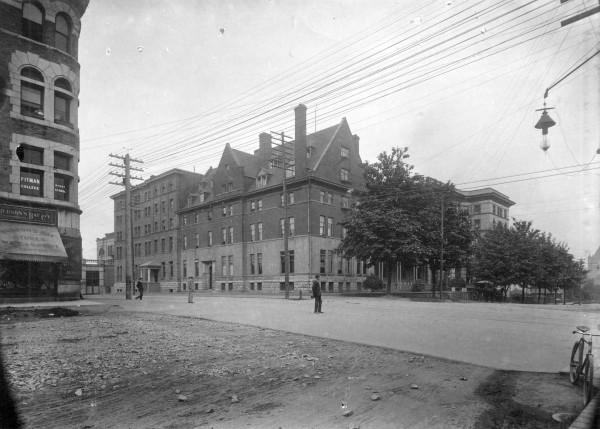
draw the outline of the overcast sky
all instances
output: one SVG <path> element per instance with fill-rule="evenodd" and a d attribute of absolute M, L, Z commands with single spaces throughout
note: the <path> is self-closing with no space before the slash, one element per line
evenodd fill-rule
<path fill-rule="evenodd" d="M 113 231 L 113 204 L 109 197 L 122 189 L 107 183 L 112 180 L 109 154 L 129 155 L 144 162 L 144 179 L 175 167 L 203 173 L 211 166 L 216 166 L 226 143 L 252 154 L 258 146 L 258 133 L 281 130 L 293 136 L 293 108 L 299 103 L 307 104 L 309 132 L 337 124 L 345 116 L 353 133 L 359 135 L 362 161 L 375 161 L 378 154 L 395 146 L 407 146 L 416 172 L 455 183 L 460 190 L 491 186 L 515 202 L 510 214 L 566 243 L 574 257 L 585 258 L 600 246 L 600 134 L 600 59 L 598 55 L 550 90 L 547 102 L 556 125 L 549 132 L 550 150 L 540 150 L 541 131 L 533 128 L 540 116 L 544 91 L 597 51 L 600 40 L 599 14 L 561 28 L 560 20 L 598 5 L 595 0 L 573 0 L 561 6 L 559 0 L 518 1 L 424 0 L 206 1 L 172 0 L 121 1 L 92 0 L 82 20 L 79 56 L 81 79 L 79 118 L 81 148 L 79 201 L 83 211 L 81 223 L 84 258 L 95 259 L 95 239 Z"/>

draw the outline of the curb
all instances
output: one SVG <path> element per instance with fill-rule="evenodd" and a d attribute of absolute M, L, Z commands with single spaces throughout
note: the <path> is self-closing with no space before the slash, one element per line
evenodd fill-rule
<path fill-rule="evenodd" d="M 597 393 L 568 428 L 571 429 L 583 429 L 600 428 L 600 418 L 596 419 L 600 416 L 600 393 Z M 594 377 L 594 386 L 598 386 L 600 383 L 600 373 L 599 375 L 600 368 L 595 366 Z M 568 375 L 570 370 L 569 365 L 558 372 L 562 375 Z M 594 426 L 595 421 L 598 420 L 599 424 Z"/>
<path fill-rule="evenodd" d="M 569 429 L 589 429 L 593 427 L 596 419 L 596 415 L 598 410 L 598 403 L 600 400 L 600 394 L 596 394 L 596 395 L 590 402 L 583 410 L 573 423 L 569 427 Z"/>

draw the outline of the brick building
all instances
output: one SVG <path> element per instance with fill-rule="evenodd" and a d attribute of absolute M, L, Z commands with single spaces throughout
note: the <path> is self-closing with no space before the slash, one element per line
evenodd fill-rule
<path fill-rule="evenodd" d="M 114 232 L 106 233 L 104 237 L 96 239 L 97 259 L 99 261 L 110 261 L 114 260 L 115 253 L 114 248 L 115 241 L 114 236 Z"/>
<path fill-rule="evenodd" d="M 133 246 L 131 258 L 135 276 L 134 280 L 142 276 L 148 291 L 175 292 L 180 290 L 181 273 L 178 269 L 180 258 L 180 244 L 179 221 L 176 210 L 183 205 L 188 193 L 199 184 L 203 175 L 178 169 L 172 169 L 162 174 L 151 177 L 131 191 L 131 215 Z M 114 261 L 115 275 L 113 292 L 124 292 L 126 276 L 125 269 L 125 192 L 123 191 L 110 197 L 114 200 Z"/>
<path fill-rule="evenodd" d="M 81 264 L 80 209 L 78 203 L 78 188 L 79 134 L 77 117 L 79 85 L 78 40 L 81 27 L 81 19 L 90 0 L 0 0 L 0 301 L 71 299 L 80 297 Z"/>
<path fill-rule="evenodd" d="M 503 224 L 508 226 L 510 217 L 509 210 L 515 203 L 505 195 L 491 188 L 484 188 L 475 190 L 465 191 L 457 190 L 461 200 L 461 207 L 467 210 L 471 216 L 474 229 L 480 232 L 492 229 L 496 224 Z"/>
<path fill-rule="evenodd" d="M 286 162 L 286 196 L 283 192 L 284 173 L 281 147 L 273 142 L 270 134 L 263 133 L 259 137 L 259 149 L 250 154 L 226 146 L 218 166 L 207 171 L 199 185 L 189 194 L 182 209 L 178 211 L 181 229 L 181 260 L 178 266 L 182 280 L 191 277 L 196 288 L 241 291 L 283 291 L 285 274 L 284 255 L 284 218 L 289 220 L 289 283 L 292 289 L 307 289 L 314 274 L 321 273 L 322 286 L 325 291 L 340 291 L 360 288 L 366 274 L 366 265 L 360 261 L 344 260 L 333 252 L 342 239 L 343 231 L 337 223 L 351 207 L 352 189 L 364 190 L 363 170 L 359 150 L 359 137 L 352 134 L 345 118 L 335 126 L 306 135 L 306 107 L 300 104 L 295 110 L 295 139 L 285 144 Z M 287 198 L 287 215 L 284 202 Z"/>

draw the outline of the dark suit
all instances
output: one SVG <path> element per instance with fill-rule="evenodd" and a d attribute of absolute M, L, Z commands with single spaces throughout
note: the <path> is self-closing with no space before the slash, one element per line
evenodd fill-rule
<path fill-rule="evenodd" d="M 316 313 L 320 313 L 322 304 L 321 291 L 319 282 L 315 279 L 312 284 L 312 294 L 314 297 L 315 303 L 314 312 Z"/>
<path fill-rule="evenodd" d="M 138 299 L 142 300 L 143 296 L 143 289 L 144 291 L 143 285 L 141 281 L 138 281 L 136 285 L 137 288 L 139 292 L 139 296 L 138 296 L 134 299 Z"/>

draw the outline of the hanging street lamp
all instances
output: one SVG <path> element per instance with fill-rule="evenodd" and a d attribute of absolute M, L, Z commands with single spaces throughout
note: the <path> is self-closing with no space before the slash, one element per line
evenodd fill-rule
<path fill-rule="evenodd" d="M 557 124 L 548 114 L 546 110 L 555 109 L 551 107 L 546 108 L 546 104 L 544 101 L 544 109 L 536 109 L 536 111 L 542 111 L 542 115 L 541 117 L 535 126 L 536 129 L 542 129 L 542 142 L 540 143 L 540 147 L 545 153 L 550 146 L 547 136 L 549 128 Z"/>

